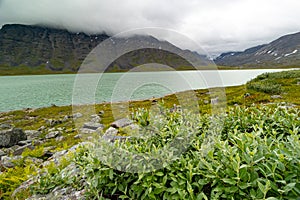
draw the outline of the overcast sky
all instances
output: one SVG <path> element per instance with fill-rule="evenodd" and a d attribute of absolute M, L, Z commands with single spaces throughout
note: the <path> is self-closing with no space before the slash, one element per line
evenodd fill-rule
<path fill-rule="evenodd" d="M 136 28 L 151 27 L 158 27 L 172 29 L 181 33 L 194 40 L 207 51 L 213 54 L 233 50 L 241 50 L 256 45 L 269 42 L 281 36 L 286 34 L 300 31 L 300 0 L 0 0 L 0 25 L 11 23 L 30 24 L 41 24 L 65 28 L 71 31 L 83 31 L 87 33 L 105 32 L 109 34 L 114 34 Z"/>

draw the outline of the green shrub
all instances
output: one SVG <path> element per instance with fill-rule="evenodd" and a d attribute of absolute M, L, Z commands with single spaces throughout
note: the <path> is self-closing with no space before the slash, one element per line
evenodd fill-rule
<path fill-rule="evenodd" d="M 175 140 L 182 136 L 188 137 L 189 146 L 185 146 L 184 152 L 173 159 L 169 164 L 165 163 L 163 167 L 153 171 L 136 173 L 126 172 L 121 168 L 113 168 L 109 166 L 116 162 L 132 161 L 132 165 L 139 164 L 137 160 L 127 155 L 115 158 L 104 152 L 102 156 L 107 155 L 106 160 L 112 159 L 108 166 L 94 149 L 84 149 L 77 154 L 74 161 L 81 168 L 81 178 L 85 177 L 87 185 L 78 187 L 85 187 L 88 199 L 114 198 L 127 199 L 295 199 L 300 196 L 300 171 L 299 167 L 300 161 L 299 113 L 298 109 L 290 110 L 266 106 L 259 108 L 254 107 L 243 109 L 239 107 L 231 109 L 226 116 L 222 134 L 213 135 L 215 129 L 210 126 L 210 115 L 195 116 L 191 114 L 181 113 L 172 113 L 165 111 L 161 117 L 156 117 L 150 124 L 154 123 L 160 132 L 149 137 L 142 137 L 114 145 L 135 153 L 154 152 L 158 149 L 170 144 L 170 141 Z M 73 177 L 63 177 L 61 173 L 56 173 L 46 178 L 51 188 L 58 185 L 63 186 L 71 185 L 66 180 Z M 214 146 L 203 151 L 203 141 L 212 133 Z M 41 187 L 36 186 L 34 193 L 45 193 Z M 165 156 L 172 157 L 176 152 L 176 148 L 170 151 Z M 143 123 L 147 115 L 137 113 Z M 189 130 L 182 134 L 181 130 Z M 60 180 L 58 183 L 52 180 Z"/>
<path fill-rule="evenodd" d="M 14 168 L 11 169 L 7 169 L 6 173 L 0 174 L 0 199 L 8 199 L 8 200 L 12 198 L 11 196 L 15 189 L 19 187 L 21 183 L 22 183 L 32 176 L 36 174 L 36 167 L 32 165 L 29 165 L 25 167 L 20 167 L 18 166 Z M 25 196 L 27 195 L 23 194 L 21 195 Z M 29 190 L 28 193 L 29 195 Z"/>
<path fill-rule="evenodd" d="M 250 81 L 246 84 L 247 89 L 252 90 L 259 92 L 263 92 L 269 94 L 279 94 L 283 92 L 282 85 L 285 85 L 286 81 L 286 80 L 300 78 L 300 70 L 293 70 L 289 71 L 286 71 L 274 73 L 265 73 L 258 76 Z"/>
<path fill-rule="evenodd" d="M 282 90 L 281 84 L 279 84 L 273 81 L 267 80 L 263 80 L 261 81 L 257 81 L 248 83 L 246 86 L 248 90 L 253 90 L 259 92 L 263 92 L 269 94 L 279 94 L 283 91 Z"/>

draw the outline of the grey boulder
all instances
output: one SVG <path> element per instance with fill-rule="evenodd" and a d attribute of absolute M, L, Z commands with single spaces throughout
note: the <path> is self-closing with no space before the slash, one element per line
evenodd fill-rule
<path fill-rule="evenodd" d="M 27 138 L 26 134 L 24 133 L 22 129 L 16 128 L 11 128 L 13 129 L 0 130 L 0 147 L 4 147 L 6 148 L 11 147 L 15 145 L 20 141 L 26 140 Z"/>
<path fill-rule="evenodd" d="M 33 150 L 34 148 L 35 147 L 31 144 L 27 144 L 27 145 L 22 146 L 16 149 L 13 154 L 16 155 L 14 156 L 20 155 L 27 149 Z"/>
<path fill-rule="evenodd" d="M 126 126 L 130 125 L 134 122 L 133 121 L 127 118 L 124 118 L 120 119 L 110 124 L 112 125 L 109 126 L 116 128 L 122 128 Z"/>
<path fill-rule="evenodd" d="M 55 138 L 62 135 L 60 131 L 53 131 L 49 133 L 45 136 L 46 139 L 50 139 Z"/>
<path fill-rule="evenodd" d="M 42 133 L 40 131 L 32 130 L 26 130 L 24 131 L 27 136 L 28 139 L 38 138 Z"/>
<path fill-rule="evenodd" d="M 98 123 L 90 122 L 86 122 L 88 123 L 84 123 L 83 128 L 94 130 L 97 130 L 105 128 L 104 127 L 102 124 Z"/>

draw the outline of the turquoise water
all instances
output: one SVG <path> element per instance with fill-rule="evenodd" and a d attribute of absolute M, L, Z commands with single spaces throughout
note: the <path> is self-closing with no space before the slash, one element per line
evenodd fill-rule
<path fill-rule="evenodd" d="M 34 108 L 51 106 L 52 104 L 59 105 L 67 105 L 74 104 L 99 102 L 124 101 L 135 99 L 143 99 L 162 96 L 171 93 L 185 90 L 206 88 L 220 86 L 227 86 L 243 84 L 260 74 L 266 72 L 281 71 L 283 70 L 222 70 L 218 71 L 204 71 L 200 72 L 195 71 L 167 72 L 142 72 L 120 73 L 113 73 L 103 74 L 100 78 L 98 74 L 86 74 L 77 76 L 73 74 L 63 75 L 5 76 L 0 76 L 0 112 L 28 108 Z"/>

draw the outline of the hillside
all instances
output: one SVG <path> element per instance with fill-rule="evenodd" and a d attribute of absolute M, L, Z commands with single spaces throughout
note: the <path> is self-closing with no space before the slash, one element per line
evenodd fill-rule
<path fill-rule="evenodd" d="M 32 67 L 43 66 L 47 69 L 54 71 L 58 71 L 67 70 L 76 71 L 78 66 L 84 59 L 88 53 L 102 41 L 109 37 L 106 34 L 94 35 L 89 36 L 83 33 L 71 33 L 65 30 L 53 29 L 44 27 L 21 25 L 4 25 L 0 31 L 0 64 L 11 67 L 16 67 L 22 65 Z"/>
<path fill-rule="evenodd" d="M 232 66 L 255 67 L 259 67 L 257 68 L 264 67 L 272 68 L 283 67 L 300 67 L 300 32 L 292 34 L 283 36 L 276 40 L 268 44 L 261 45 L 247 49 L 242 52 L 230 52 L 224 53 L 215 59 L 216 65 L 227 66 Z"/>
<path fill-rule="evenodd" d="M 0 31 L 0 74 L 22 74 L 57 73 L 76 72 L 88 54 L 100 43 L 110 37 L 105 34 L 88 35 L 84 33 L 72 33 L 65 30 L 39 26 L 34 26 L 13 24 L 11 25 L 4 25 Z M 112 63 L 108 71 L 125 71 L 135 66 L 142 64 L 149 63 L 149 61 L 166 65 L 170 65 L 176 69 L 192 69 L 191 65 L 181 57 L 196 58 L 201 60 L 201 65 L 205 65 L 209 62 L 206 57 L 188 50 L 183 50 L 166 41 L 161 41 L 151 36 L 133 36 L 126 38 L 120 38 L 118 42 L 128 42 L 130 39 L 132 43 L 141 41 L 152 44 L 153 48 L 162 46 L 166 49 L 171 50 L 176 53 L 172 54 L 158 48 L 154 49 L 146 48 L 130 52 L 120 57 Z"/>

